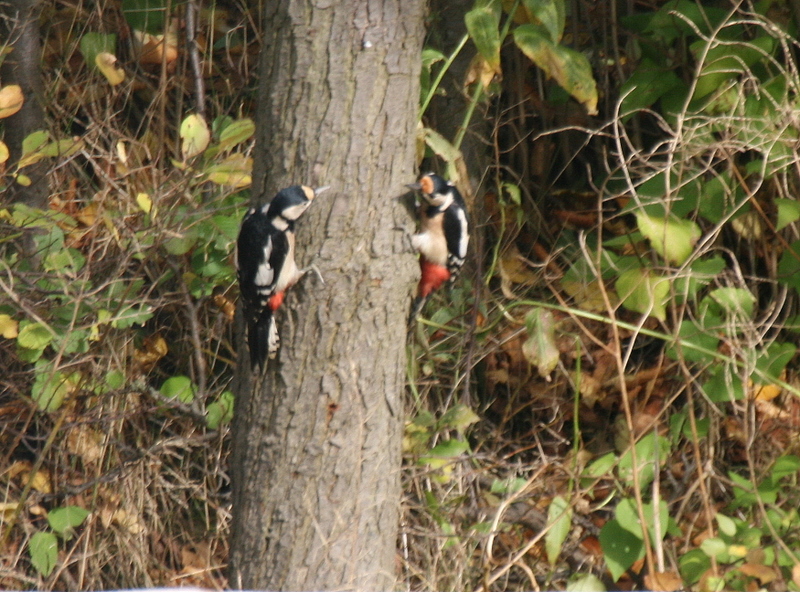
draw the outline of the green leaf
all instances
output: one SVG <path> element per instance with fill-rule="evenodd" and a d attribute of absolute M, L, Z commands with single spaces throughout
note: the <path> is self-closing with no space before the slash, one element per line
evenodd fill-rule
<path fill-rule="evenodd" d="M 666 353 L 673 360 L 684 360 L 699 363 L 711 363 L 718 359 L 715 355 L 720 339 L 706 328 L 698 326 L 697 322 L 685 317 L 681 322 L 675 343 L 668 346 Z"/>
<path fill-rule="evenodd" d="M 188 404 L 194 401 L 196 392 L 196 388 L 191 381 L 189 377 L 185 376 L 175 376 L 166 380 L 162 385 L 160 390 L 161 394 L 168 398 L 177 398 L 181 403 Z"/>
<path fill-rule="evenodd" d="M 709 49 L 705 56 L 701 71 L 696 83 L 693 100 L 701 99 L 724 86 L 725 82 L 738 76 L 759 61 L 764 60 L 773 52 L 776 42 L 772 36 L 763 35 L 750 40 L 746 43 L 729 43 L 719 44 Z M 690 48 L 696 60 L 701 60 L 709 41 L 701 40 L 692 44 Z"/>
<path fill-rule="evenodd" d="M 235 121 L 223 129 L 220 138 L 218 147 L 220 151 L 229 149 L 250 139 L 253 135 L 255 131 L 255 125 L 252 119 L 246 118 Z"/>
<path fill-rule="evenodd" d="M 717 537 L 710 537 L 702 540 L 700 547 L 703 552 L 710 558 L 717 558 L 727 553 L 727 544 L 721 539 Z"/>
<path fill-rule="evenodd" d="M 784 477 L 797 474 L 800 469 L 800 457 L 793 455 L 786 455 L 780 457 L 775 461 L 771 470 L 771 474 L 774 479 L 778 480 Z"/>
<path fill-rule="evenodd" d="M 666 320 L 666 306 L 669 296 L 669 280 L 653 272 L 642 269 L 631 269 L 621 274 L 615 283 L 615 289 L 624 306 L 630 310 L 652 316 L 662 321 Z"/>
<path fill-rule="evenodd" d="M 730 367 L 726 364 L 721 364 L 711 369 L 711 376 L 701 386 L 708 399 L 715 403 L 727 403 L 732 401 L 744 399 L 744 389 L 742 378 L 737 374 L 732 374 Z"/>
<path fill-rule="evenodd" d="M 465 16 L 465 22 L 469 34 L 480 54 L 494 71 L 499 72 L 500 68 L 500 52 L 501 42 L 499 29 L 501 8 L 499 2 L 492 1 L 483 3 L 469 11 Z"/>
<path fill-rule="evenodd" d="M 96 68 L 96 59 L 99 53 L 103 53 L 116 54 L 117 38 L 117 34 L 106 34 L 95 32 L 90 32 L 83 35 L 80 41 L 80 50 L 87 64 L 92 68 Z"/>
<path fill-rule="evenodd" d="M 55 567 L 58 557 L 58 548 L 56 535 L 50 532 L 37 532 L 31 538 L 29 542 L 29 552 L 32 564 L 42 576 L 47 577 L 50 575 Z"/>
<path fill-rule="evenodd" d="M 210 430 L 216 430 L 221 425 L 230 423 L 233 417 L 234 405 L 234 394 L 230 391 L 225 391 L 220 396 L 218 400 L 210 404 L 207 409 L 207 414 L 206 418 L 207 426 Z"/>
<path fill-rule="evenodd" d="M 541 23 L 548 32 L 553 43 L 559 43 L 563 34 L 565 23 L 566 10 L 563 0 L 523 0 L 523 4 L 527 11 Z"/>
<path fill-rule="evenodd" d="M 471 425 L 480 421 L 480 417 L 466 405 L 461 404 L 457 404 L 445 412 L 442 416 L 439 422 L 440 429 L 454 429 L 462 433 Z"/>
<path fill-rule="evenodd" d="M 47 412 L 52 412 L 59 409 L 68 395 L 74 390 L 75 386 L 71 376 L 68 376 L 60 371 L 54 371 L 52 363 L 40 361 L 37 365 L 34 381 L 31 392 L 31 397 L 41 410 Z"/>
<path fill-rule="evenodd" d="M 600 542 L 605 558 L 607 566 L 611 574 L 613 581 L 617 581 L 636 561 L 644 556 L 645 551 L 642 540 L 623 528 L 615 518 L 607 522 L 601 530 L 599 537 Z"/>
<path fill-rule="evenodd" d="M 656 443 L 654 433 L 648 433 L 635 444 L 636 457 L 638 465 L 634 467 L 633 460 L 633 454 L 629 448 L 621 456 L 617 469 L 618 477 L 629 486 L 634 486 L 633 476 L 635 471 L 638 476 L 638 486 L 644 490 L 652 481 L 655 474 L 654 462 L 656 457 L 655 446 L 659 445 L 658 456 L 660 464 L 664 465 L 671 449 L 670 439 L 659 435 Z"/>
<path fill-rule="evenodd" d="M 597 111 L 598 94 L 590 63 L 584 55 L 561 45 L 556 45 L 550 40 L 548 31 L 541 25 L 524 24 L 516 28 L 514 32 L 514 40 L 523 53 L 574 98 L 585 106 L 590 115 L 595 115 Z"/>
<path fill-rule="evenodd" d="M 650 216 L 643 212 L 637 212 L 636 216 L 638 228 L 644 236 L 648 238 L 654 250 L 668 262 L 675 265 L 682 265 L 692 253 L 694 246 L 701 235 L 701 230 L 695 222 L 671 217 L 663 218 Z"/>
<path fill-rule="evenodd" d="M 425 128 L 425 142 L 437 156 L 441 157 L 445 162 L 447 166 L 447 178 L 457 185 L 460 181 L 458 170 L 458 163 L 463 160 L 463 156 L 460 150 L 458 149 L 442 135 L 430 128 Z"/>
<path fill-rule="evenodd" d="M 528 337 L 522 345 L 522 352 L 529 363 L 537 368 L 539 375 L 543 377 L 548 377 L 556 367 L 560 358 L 560 353 L 555 340 L 555 322 L 551 311 L 536 307 L 526 317 L 526 326 Z"/>
<path fill-rule="evenodd" d="M 555 566 L 562 548 L 564 542 L 569 534 L 572 524 L 572 511 L 568 501 L 561 496 L 556 496 L 551 502 L 548 511 L 547 526 L 550 527 L 545 536 L 545 547 L 549 562 L 551 566 Z"/>
<path fill-rule="evenodd" d="M 88 516 L 90 511 L 78 506 L 65 506 L 67 507 L 53 509 L 48 514 L 48 521 L 52 529 L 66 538 L 70 538 L 73 529 L 81 525 Z"/>
<path fill-rule="evenodd" d="M 42 324 L 37 322 L 31 323 L 24 321 L 17 337 L 17 343 L 22 347 L 33 350 L 43 350 L 52 342 L 53 336 L 49 329 Z"/>
<path fill-rule="evenodd" d="M 749 320 L 752 316 L 756 300 L 755 296 L 748 290 L 744 288 L 726 287 L 722 287 L 711 291 L 708 296 L 712 299 L 725 311 L 726 315 L 729 319 Z"/>
<path fill-rule="evenodd" d="M 784 250 L 779 261 L 777 278 L 779 282 L 790 287 L 799 292 L 800 292 L 800 241 L 791 242 L 789 249 Z"/>
<path fill-rule="evenodd" d="M 678 561 L 680 574 L 686 584 L 691 585 L 699 581 L 702 575 L 711 568 L 711 562 L 708 556 L 700 549 L 695 548 L 691 550 L 679 557 Z"/>
<path fill-rule="evenodd" d="M 607 589 L 601 580 L 596 576 L 592 574 L 573 574 L 566 585 L 565 590 L 567 592 L 606 592 Z"/>
<path fill-rule="evenodd" d="M 768 347 L 756 360 L 756 367 L 759 373 L 753 375 L 754 382 L 761 384 L 769 383 L 771 379 L 776 380 L 780 378 L 788 363 L 794 358 L 797 348 L 794 344 L 773 342 Z"/>
<path fill-rule="evenodd" d="M 796 199 L 780 198 L 773 199 L 777 209 L 777 216 L 776 231 L 779 231 L 796 221 L 800 219 L 800 203 Z"/>
<path fill-rule="evenodd" d="M 46 144 L 50 137 L 48 131 L 40 130 L 31 133 L 23 139 L 22 146 L 22 153 L 23 157 L 31 154 L 39 149 Z"/>
<path fill-rule="evenodd" d="M 179 133 L 182 140 L 182 150 L 183 158 L 187 160 L 202 153 L 209 145 L 211 134 L 205 119 L 200 114 L 193 114 L 186 117 L 181 124 Z"/>
<path fill-rule="evenodd" d="M 721 532 L 729 537 L 733 537 L 736 533 L 736 525 L 734 521 L 730 518 L 718 512 L 715 516 L 715 518 L 719 526 Z"/>
<path fill-rule="evenodd" d="M 667 92 L 684 84 L 672 70 L 658 65 L 645 58 L 626 81 L 621 85 L 619 93 L 622 98 L 620 105 L 620 113 L 624 116 L 629 115 L 636 111 L 650 107 Z"/>
<path fill-rule="evenodd" d="M 122 0 L 122 8 L 124 17 L 132 29 L 153 34 L 163 33 L 165 28 L 166 10 L 166 4 L 167 0 Z"/>

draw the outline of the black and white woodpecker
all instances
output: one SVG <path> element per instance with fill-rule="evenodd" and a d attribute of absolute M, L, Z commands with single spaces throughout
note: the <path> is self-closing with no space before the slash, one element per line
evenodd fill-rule
<path fill-rule="evenodd" d="M 281 190 L 268 204 L 248 210 L 243 220 L 237 241 L 235 259 L 247 331 L 247 339 L 252 370 L 258 366 L 262 371 L 268 358 L 275 358 L 279 345 L 279 337 L 275 320 L 275 311 L 281 306 L 287 289 L 294 285 L 306 271 L 298 268 L 295 259 L 295 222 L 307 209 L 315 197 L 329 187 L 313 188 L 297 185 Z"/>
<path fill-rule="evenodd" d="M 453 282 L 465 261 L 469 239 L 469 231 L 465 203 L 457 188 L 452 183 L 433 173 L 428 173 L 421 176 L 417 183 L 407 186 L 419 192 L 421 199 L 418 203 L 419 232 L 411 237 L 412 246 L 420 253 L 420 265 L 421 275 L 417 294 L 412 311 L 411 321 L 418 315 L 431 293 L 440 288 L 445 281 Z"/>

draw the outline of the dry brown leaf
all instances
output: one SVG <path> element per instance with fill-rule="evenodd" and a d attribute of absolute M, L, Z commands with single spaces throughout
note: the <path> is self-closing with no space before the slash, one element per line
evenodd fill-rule
<path fill-rule="evenodd" d="M 655 573 L 645 575 L 644 581 L 646 588 L 655 592 L 672 592 L 683 589 L 683 583 L 680 575 L 675 572 L 653 572 Z"/>
<path fill-rule="evenodd" d="M 147 371 L 153 368 L 157 362 L 167 354 L 169 350 L 167 343 L 158 333 L 145 338 L 142 349 L 138 349 L 134 351 L 134 359 L 141 365 L 143 370 Z"/>
<path fill-rule="evenodd" d="M 102 459 L 103 455 L 103 447 L 102 445 L 104 437 L 102 433 L 90 427 L 79 425 L 71 430 L 68 435 L 66 443 L 69 451 L 73 454 L 80 457 L 84 464 L 92 464 Z"/>
<path fill-rule="evenodd" d="M 778 576 L 774 569 L 768 566 L 755 563 L 745 563 L 739 567 L 739 571 L 745 575 L 758 579 L 761 584 L 767 584 L 775 580 Z"/>

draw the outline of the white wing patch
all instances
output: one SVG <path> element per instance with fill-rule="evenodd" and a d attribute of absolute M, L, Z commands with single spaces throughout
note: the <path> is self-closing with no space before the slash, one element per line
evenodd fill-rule
<path fill-rule="evenodd" d="M 469 240 L 468 227 L 465 210 L 460 207 L 457 212 L 458 220 L 461 227 L 461 234 L 458 246 L 458 253 L 455 254 L 462 260 L 466 258 L 467 249 Z"/>
<path fill-rule="evenodd" d="M 274 276 L 274 270 L 269 262 L 271 256 L 272 246 L 272 240 L 270 236 L 263 250 L 263 259 L 258 268 L 255 277 L 254 282 L 260 293 L 263 289 L 273 284 Z"/>

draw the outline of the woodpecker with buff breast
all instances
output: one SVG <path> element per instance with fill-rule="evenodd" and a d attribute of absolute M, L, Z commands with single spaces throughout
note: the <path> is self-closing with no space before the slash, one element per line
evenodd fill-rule
<path fill-rule="evenodd" d="M 428 173 L 421 176 L 418 183 L 407 185 L 419 193 L 418 211 L 420 231 L 411 238 L 412 245 L 420 254 L 420 262 L 421 276 L 411 316 L 412 321 L 417 317 L 430 295 L 446 282 L 453 282 L 465 261 L 469 239 L 468 224 L 465 203 L 457 188 L 452 183 L 433 173 Z"/>
<path fill-rule="evenodd" d="M 258 208 L 251 208 L 243 219 L 236 246 L 236 265 L 247 331 L 247 341 L 250 353 L 251 369 L 258 368 L 263 371 L 266 361 L 275 357 L 279 347 L 279 337 L 275 320 L 275 313 L 284 300 L 286 290 L 296 283 L 307 270 L 298 269 L 295 259 L 295 222 L 307 209 L 315 197 L 328 188 L 324 187 L 315 189 L 305 186 L 296 185 L 282 190 L 268 203 Z"/>

